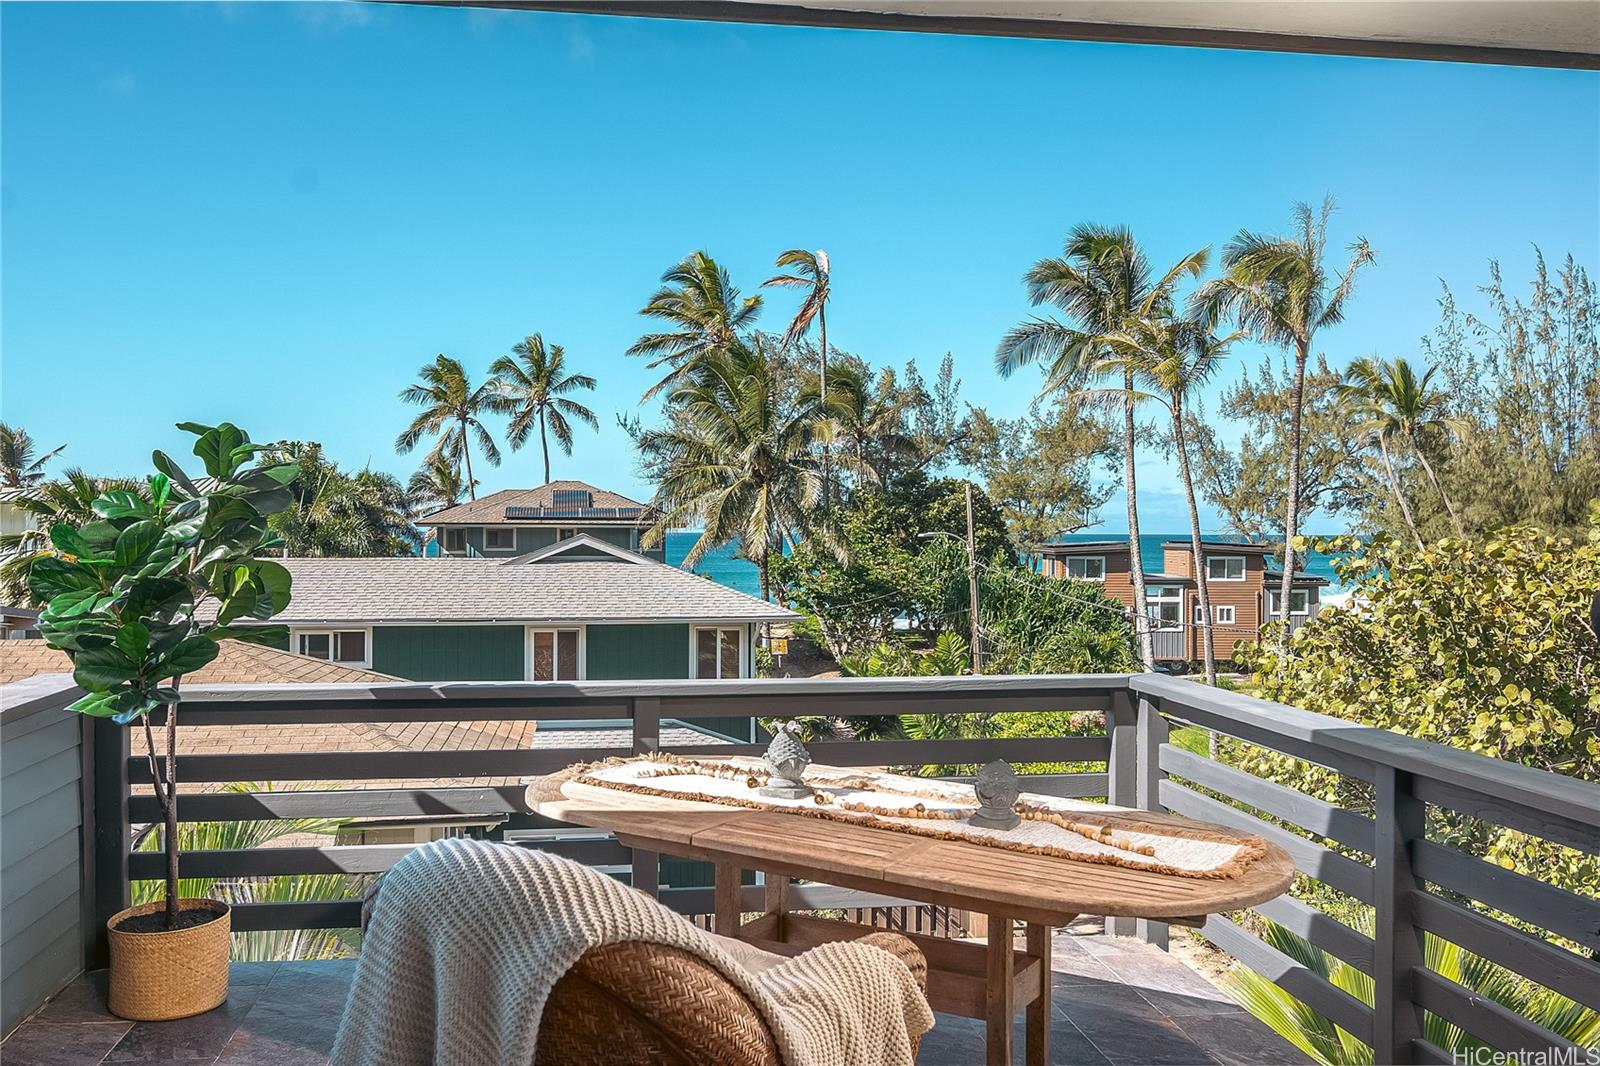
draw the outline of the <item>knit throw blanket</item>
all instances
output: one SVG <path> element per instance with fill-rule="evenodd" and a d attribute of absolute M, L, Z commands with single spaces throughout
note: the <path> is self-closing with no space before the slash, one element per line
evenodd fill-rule
<path fill-rule="evenodd" d="M 543 1008 L 557 980 L 590 948 L 623 941 L 646 941 L 677 947 L 704 959 L 743 992 L 770 1025 L 786 1066 L 912 1066 L 911 1040 L 933 1027 L 933 1016 L 905 963 L 875 946 L 843 942 L 826 944 L 757 974 L 743 969 L 710 935 L 648 897 L 602 873 L 548 853 L 467 839 L 446 839 L 415 849 L 392 868 L 381 883 L 332 1056 L 333 1066 L 532 1066 Z"/>

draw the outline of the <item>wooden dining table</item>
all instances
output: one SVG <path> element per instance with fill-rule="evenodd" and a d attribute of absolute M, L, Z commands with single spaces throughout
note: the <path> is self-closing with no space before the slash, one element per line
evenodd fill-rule
<path fill-rule="evenodd" d="M 874 931 L 862 923 L 790 913 L 790 880 L 800 879 L 987 915 L 986 944 L 905 933 L 923 952 L 929 965 L 927 996 L 933 1010 L 986 1021 L 988 1066 L 1012 1063 L 1014 1014 L 1025 1011 L 1024 1061 L 1031 1066 L 1049 1063 L 1052 931 L 1082 914 L 1143 918 L 1198 927 L 1209 914 L 1232 911 L 1270 900 L 1287 890 L 1296 872 L 1288 854 L 1274 845 L 1236 877 L 1199 878 L 1001 849 L 968 842 L 911 835 L 892 829 L 601 787 L 578 782 L 563 772 L 531 781 L 527 800 L 536 813 L 563 822 L 611 832 L 625 846 L 714 864 L 714 931 L 777 954 L 794 955 L 825 942 L 852 939 Z M 755 920 L 744 921 L 743 872 L 747 869 L 765 874 L 764 911 Z M 1140 811 L 1139 820 L 1157 825 L 1229 831 L 1170 814 Z M 1023 929 L 1023 947 L 1015 944 L 1015 926 Z"/>

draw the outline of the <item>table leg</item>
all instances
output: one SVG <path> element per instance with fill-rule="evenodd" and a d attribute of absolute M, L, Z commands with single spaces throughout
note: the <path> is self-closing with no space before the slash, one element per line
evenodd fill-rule
<path fill-rule="evenodd" d="M 1040 983 L 1036 997 L 1028 1006 L 1026 1012 L 1026 1040 L 1024 1061 L 1027 1066 L 1048 1066 L 1052 1018 L 1051 1007 L 1052 975 L 1051 961 L 1052 947 L 1052 928 L 1029 922 L 1026 926 L 1026 948 L 1028 955 L 1038 959 L 1040 966 Z"/>
<path fill-rule="evenodd" d="M 717 863 L 715 867 L 714 896 L 714 930 L 718 935 L 737 936 L 742 914 L 742 870 L 732 863 Z"/>
<path fill-rule="evenodd" d="M 987 939 L 986 998 L 986 1066 L 1012 1066 L 1013 989 L 1013 962 L 1012 919 L 999 915 L 988 915 Z"/>
<path fill-rule="evenodd" d="M 786 939 L 786 919 L 788 894 L 791 880 L 790 875 L 767 872 L 765 876 L 765 913 L 775 915 L 774 938 L 782 942 Z"/>

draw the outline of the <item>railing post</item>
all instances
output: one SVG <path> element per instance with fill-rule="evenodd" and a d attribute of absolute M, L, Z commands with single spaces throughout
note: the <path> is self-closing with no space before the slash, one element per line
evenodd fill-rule
<path fill-rule="evenodd" d="M 105 718 L 94 718 L 93 723 L 93 777 L 90 822 L 84 828 L 93 834 L 92 908 L 93 924 L 86 937 L 89 947 L 87 964 L 91 969 L 109 966 L 109 942 L 105 924 L 113 915 L 129 906 L 131 894 L 128 859 L 132 846 L 132 833 L 129 818 L 130 785 L 128 769 L 130 729 Z"/>
<path fill-rule="evenodd" d="M 1163 810 L 1159 794 L 1160 782 L 1166 775 L 1160 765 L 1160 749 L 1169 740 L 1169 724 L 1155 703 L 1141 696 L 1137 701 L 1136 722 L 1136 806 L 1141 810 L 1158 811 Z M 1140 918 L 1136 923 L 1135 936 L 1166 951 L 1169 931 L 1167 923 Z"/>
<path fill-rule="evenodd" d="M 1137 804 L 1137 769 L 1138 763 L 1136 717 L 1131 694 L 1127 689 L 1112 692 L 1106 720 L 1106 729 L 1110 744 L 1108 760 L 1108 802 L 1114 806 L 1133 807 Z M 1136 920 L 1126 917 L 1106 917 L 1105 928 L 1109 935 L 1132 936 L 1136 933 Z"/>
<path fill-rule="evenodd" d="M 637 697 L 630 700 L 630 714 L 632 725 L 632 754 L 637 755 L 656 754 L 660 749 L 660 699 L 655 697 Z M 659 896 L 659 852 L 632 849 L 632 886 L 650 896 Z"/>
<path fill-rule="evenodd" d="M 1424 887 L 1412 870 L 1409 843 L 1425 837 L 1425 805 L 1412 794 L 1411 775 L 1380 764 L 1376 778 L 1375 893 L 1374 1042 L 1375 1061 L 1407 1065 L 1415 1061 L 1414 1041 L 1423 1037 L 1424 1012 L 1415 999 L 1412 972 L 1425 964 L 1423 931 L 1412 921 L 1412 897 Z"/>

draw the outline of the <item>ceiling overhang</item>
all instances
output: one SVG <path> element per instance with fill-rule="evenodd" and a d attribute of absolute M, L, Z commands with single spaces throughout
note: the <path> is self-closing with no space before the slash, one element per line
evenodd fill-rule
<path fill-rule="evenodd" d="M 503 8 L 621 16 L 1198 47 L 1512 65 L 1600 69 L 1600 0 L 419 0 L 447 6 Z"/>

